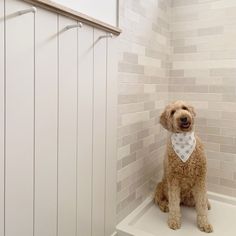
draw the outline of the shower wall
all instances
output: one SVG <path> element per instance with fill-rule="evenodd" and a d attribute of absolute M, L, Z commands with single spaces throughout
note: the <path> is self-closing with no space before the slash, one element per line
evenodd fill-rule
<path fill-rule="evenodd" d="M 150 0 L 146 1 L 138 0 L 120 0 L 120 26 L 123 31 L 119 38 L 119 55 L 118 74 L 119 86 L 118 109 L 118 136 L 117 185 L 118 190 L 117 199 L 117 217 L 119 222 L 123 218 L 142 202 L 150 192 L 150 179 L 154 177 L 158 178 L 161 173 L 162 165 L 162 160 L 166 135 L 165 131 L 160 128 L 159 121 L 159 114 L 168 100 L 168 80 L 170 44 L 169 24 L 170 10 L 170 2 L 165 0 Z"/>
<path fill-rule="evenodd" d="M 230 0 L 172 0 L 172 7 L 171 30 L 171 41 L 172 51 L 171 58 L 172 64 L 170 72 L 169 85 L 169 100 L 182 99 L 190 102 L 197 108 L 197 123 L 196 130 L 204 141 L 208 158 L 208 190 L 229 195 L 236 196 L 236 92 L 236 20 L 236 1 Z"/>
<path fill-rule="evenodd" d="M 123 32 L 119 38 L 119 52 L 118 79 L 119 83 L 118 112 L 118 125 L 117 196 L 117 216 L 118 222 L 140 204 L 153 189 L 155 181 L 161 178 L 162 172 L 162 162 L 165 148 L 166 132 L 159 126 L 158 121 L 160 112 L 168 102 L 179 99 L 186 100 L 195 106 L 197 111 L 196 126 L 196 131 L 201 137 L 204 142 L 208 159 L 208 190 L 236 197 L 236 67 L 236 0 L 157 0 L 140 1 L 132 0 L 126 1 L 120 0 L 120 26 Z"/>

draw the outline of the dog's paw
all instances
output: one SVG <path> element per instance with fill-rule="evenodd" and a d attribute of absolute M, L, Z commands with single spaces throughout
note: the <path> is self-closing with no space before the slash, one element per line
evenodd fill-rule
<path fill-rule="evenodd" d="M 198 225 L 198 226 L 200 230 L 204 232 L 209 233 L 213 232 L 213 228 L 211 224 L 207 223 L 208 224 Z"/>
<path fill-rule="evenodd" d="M 180 217 L 169 217 L 168 220 L 168 225 L 171 229 L 175 230 L 180 228 L 181 226 L 181 222 Z"/>
<path fill-rule="evenodd" d="M 211 224 L 209 224 L 209 223 L 206 216 L 198 216 L 198 220 L 197 221 L 199 229 L 204 232 L 209 233 L 213 232 L 213 228 Z"/>
<path fill-rule="evenodd" d="M 169 212 L 169 210 L 168 203 L 166 204 L 160 204 L 159 207 L 161 211 L 167 213 L 165 212 Z"/>

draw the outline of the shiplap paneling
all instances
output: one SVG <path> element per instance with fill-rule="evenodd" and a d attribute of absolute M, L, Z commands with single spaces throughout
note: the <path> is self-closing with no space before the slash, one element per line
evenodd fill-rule
<path fill-rule="evenodd" d="M 6 74 L 7 78 L 6 87 L 6 173 L 6 213 L 5 217 L 6 231 L 6 236 L 30 236 L 33 232 L 33 175 L 34 153 L 34 13 L 19 15 L 13 14 L 30 6 L 21 1 L 11 0 L 6 0 Z"/>
<path fill-rule="evenodd" d="M 113 52 L 108 52 L 110 39 L 106 37 L 106 32 L 85 25 L 81 28 L 73 28 L 65 31 L 66 26 L 78 23 L 72 20 L 39 8 L 35 14 L 31 12 L 23 15 L 15 14 L 19 11 L 32 7 L 20 0 L 8 0 L 6 4 L 6 21 L 0 21 L 0 86 L 0 109 L 1 113 L 0 122 L 0 204 L 1 208 L 0 221 L 0 236 L 48 236 L 65 235 L 110 236 L 115 230 L 116 160 L 116 134 L 114 125 L 116 121 L 116 102 L 115 79 L 113 75 L 115 68 L 111 66 L 114 56 Z M 4 0 L 0 5 L 0 15 L 4 12 Z M 4 23 L 6 23 L 6 45 L 4 45 Z M 6 77 L 4 70 L 6 60 Z"/>
<path fill-rule="evenodd" d="M 4 1 L 2 0 L 0 2 L 0 210 L 0 236 L 4 236 L 4 184 L 4 173 L 5 175 L 4 167 L 5 163 L 4 159 L 4 139 L 5 133 L 4 124 L 5 120 L 4 116 L 5 102 L 4 96 L 5 98 L 5 94 L 4 90 L 5 86 L 4 66 L 5 68 L 4 55 Z"/>
<path fill-rule="evenodd" d="M 59 123 L 58 128 L 58 171 L 58 236 L 71 235 L 75 235 L 76 233 L 76 188 L 76 181 L 77 148 L 77 68 L 78 64 L 77 60 L 78 50 L 77 46 L 78 40 L 77 41 L 78 29 L 74 28 L 64 30 L 66 26 L 77 24 L 77 22 L 61 16 L 59 18 L 59 108 L 58 119 Z"/>
<path fill-rule="evenodd" d="M 105 183 L 106 173 L 105 168 L 106 162 L 106 43 L 107 39 L 103 37 L 107 34 L 102 31 L 94 29 L 94 104 L 93 129 L 93 187 L 93 191 L 92 228 L 92 235 L 100 236 L 104 236 L 105 228 L 104 222 L 105 220 Z"/>
<path fill-rule="evenodd" d="M 38 8 L 35 20 L 35 104 L 35 215 L 34 230 L 35 236 L 49 236 L 56 235 L 57 225 L 57 142 L 57 108 L 58 86 L 58 69 L 57 65 L 58 53 L 57 41 L 58 19 L 57 15 Z"/>
<path fill-rule="evenodd" d="M 77 208 L 77 227 L 84 235 L 91 236 L 92 205 L 92 180 L 93 170 L 92 153 L 93 117 L 93 28 L 88 26 L 84 25 L 82 30 L 79 31 L 78 50 L 78 57 L 79 63 L 78 70 L 79 74 L 78 79 L 78 147 L 78 153 L 77 172 L 78 170 L 77 183 L 78 187 L 77 189 L 78 193 Z"/>
<path fill-rule="evenodd" d="M 116 183 L 116 155 L 117 151 L 116 144 L 116 139 L 113 138 L 117 136 L 117 82 L 117 60 L 118 62 L 117 54 L 118 42 L 119 42 L 117 38 L 107 38 L 107 49 L 106 51 L 107 55 L 106 60 L 107 58 L 106 72 L 107 70 L 106 79 L 106 88 L 107 86 L 106 95 L 107 100 L 106 109 L 106 174 L 105 211 L 105 236 L 110 236 L 115 232 L 116 220 L 116 205 L 113 203 L 117 201 L 116 200 L 117 191 L 115 183 Z"/>

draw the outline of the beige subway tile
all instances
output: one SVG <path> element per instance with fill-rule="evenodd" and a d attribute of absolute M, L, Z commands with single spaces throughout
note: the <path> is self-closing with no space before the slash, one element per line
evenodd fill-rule
<path fill-rule="evenodd" d="M 123 200 L 128 197 L 129 193 L 129 189 L 127 188 L 126 188 L 118 192 L 117 193 L 117 200 L 116 198 L 117 202 L 118 203 L 119 203 Z"/>
<path fill-rule="evenodd" d="M 140 131 L 139 131 L 137 135 L 138 137 L 138 139 L 142 139 L 148 136 L 149 134 L 149 129 L 145 129 Z"/>
<path fill-rule="evenodd" d="M 228 153 L 226 152 L 231 153 L 232 153 L 236 154 L 236 146 L 225 145 L 221 145 L 220 147 L 220 151 Z"/>
<path fill-rule="evenodd" d="M 223 112 L 222 115 L 222 119 L 229 120 L 236 120 L 236 112 Z"/>
<path fill-rule="evenodd" d="M 184 76 L 184 70 L 170 70 L 170 76 L 174 77 L 177 76 Z"/>
<path fill-rule="evenodd" d="M 144 92 L 144 85 L 142 84 L 133 84 L 121 83 L 119 86 L 119 93 L 120 95 L 133 94 L 139 94 Z"/>
<path fill-rule="evenodd" d="M 207 185 L 208 187 L 208 191 L 210 191 L 221 194 L 228 195 L 232 196 L 233 192 L 232 193 L 232 188 L 227 187 L 217 184 L 208 183 Z"/>
<path fill-rule="evenodd" d="M 219 85 L 215 86 L 217 85 L 213 86 L 215 85 L 210 85 L 209 88 L 209 92 L 212 93 L 226 93 L 226 94 L 230 93 L 234 93 L 235 91 L 235 87 L 229 86 Z"/>
<path fill-rule="evenodd" d="M 208 159 L 207 164 L 208 162 L 208 167 L 214 170 L 220 170 L 220 160 L 212 159 Z"/>
<path fill-rule="evenodd" d="M 234 143 L 234 139 L 231 137 L 224 136 L 214 135 L 207 135 L 207 140 L 211 142 L 220 144 L 233 145 Z"/>
<path fill-rule="evenodd" d="M 130 145 L 128 145 L 118 148 L 118 154 L 117 157 L 118 155 L 118 160 L 120 160 L 126 156 L 128 156 L 130 153 Z"/>
<path fill-rule="evenodd" d="M 216 143 L 208 142 L 209 141 L 206 142 L 205 140 L 204 145 L 206 150 L 216 151 L 220 151 L 220 145 Z"/>
<path fill-rule="evenodd" d="M 197 125 L 195 128 L 195 129 L 197 132 L 201 132 L 203 134 L 210 134 L 219 135 L 220 133 L 220 128 L 216 127 L 209 127 Z"/>
<path fill-rule="evenodd" d="M 220 169 L 225 171 L 228 172 L 232 172 L 236 171 L 236 166 L 234 162 L 230 161 L 226 162 L 227 161 L 221 161 L 220 166 L 221 166 Z"/>
<path fill-rule="evenodd" d="M 128 131 L 127 134 L 129 135 L 122 136 L 122 146 L 124 146 L 137 141 L 138 140 L 137 133 L 138 130 L 136 131 L 131 132 L 130 127 L 128 126 L 126 127 Z"/>
<path fill-rule="evenodd" d="M 118 75 L 118 79 L 120 83 L 129 83 L 136 84 L 140 83 L 143 84 L 144 82 L 144 77 L 143 75 L 135 74 L 119 73 Z"/>
<path fill-rule="evenodd" d="M 188 92 L 203 93 L 207 93 L 208 91 L 208 86 L 202 85 L 186 85 L 188 86 L 184 86 L 184 91 Z"/>
<path fill-rule="evenodd" d="M 197 30 L 178 30 L 174 28 L 175 31 L 173 31 L 171 32 L 172 38 L 172 39 L 176 40 L 174 39 L 186 39 L 194 37 L 196 37 L 198 34 Z"/>
<path fill-rule="evenodd" d="M 169 80 L 169 84 L 182 85 L 186 85 L 191 84 L 191 85 L 195 84 L 196 80 L 196 78 L 192 77 L 170 77 Z"/>
<path fill-rule="evenodd" d="M 192 6 L 194 4 L 198 4 L 198 0 L 187 0 L 189 1 L 183 0 L 176 0 L 172 1 L 172 7 L 178 7 L 183 6 L 181 7 L 191 5 Z"/>
<path fill-rule="evenodd" d="M 149 101 L 151 102 L 145 102 L 144 105 L 144 110 L 153 110 L 155 107 L 155 102 L 153 101 Z"/>
<path fill-rule="evenodd" d="M 211 51 L 210 54 L 210 58 L 214 60 L 215 59 L 220 59 L 218 60 L 225 59 L 236 59 L 236 50 L 220 50 L 218 51 Z"/>
<path fill-rule="evenodd" d="M 148 147 L 150 145 L 154 143 L 155 139 L 154 135 L 151 135 L 143 139 L 143 145 L 144 147 Z"/>
<path fill-rule="evenodd" d="M 213 184 L 219 184 L 220 182 L 220 178 L 216 176 L 209 176 L 208 174 L 207 178 L 207 182 Z"/>
<path fill-rule="evenodd" d="M 230 128 L 221 128 L 221 134 L 227 136 L 236 137 L 236 128 L 228 127 Z"/>
<path fill-rule="evenodd" d="M 142 148 L 143 146 L 143 142 L 144 141 L 140 140 L 136 142 L 131 144 L 130 147 L 130 149 L 131 153 L 132 153 Z"/>
<path fill-rule="evenodd" d="M 224 93 L 223 95 L 222 93 L 222 101 L 225 102 L 234 102 L 235 103 L 236 102 L 236 98 L 235 93 L 231 93 L 231 94 Z"/>
<path fill-rule="evenodd" d="M 149 67 L 151 66 L 160 68 L 161 66 L 161 60 L 159 59 L 149 57 L 145 56 L 140 56 L 139 55 L 138 60 L 139 65 L 144 65 L 145 67 Z"/>
<path fill-rule="evenodd" d="M 236 76 L 236 68 L 226 68 L 220 67 L 218 68 L 210 69 L 210 75 L 213 76 L 225 76 L 229 77 Z"/>
<path fill-rule="evenodd" d="M 124 63 L 119 62 L 121 63 L 118 64 L 118 68 L 119 72 L 127 72 L 131 73 L 144 74 L 144 66 L 140 65 L 136 65 Z"/>
<path fill-rule="evenodd" d="M 212 27 L 202 28 L 198 30 L 198 34 L 199 36 L 212 35 L 222 34 L 224 29 L 223 26 L 214 26 L 216 27 Z"/>
<path fill-rule="evenodd" d="M 138 64 L 138 55 L 133 53 L 128 52 L 124 52 L 123 55 L 123 61 L 129 63 L 134 64 Z"/>
<path fill-rule="evenodd" d="M 144 103 L 132 103 L 130 104 L 123 104 L 118 106 L 118 108 L 119 114 L 123 115 L 124 114 L 130 113 L 143 111 L 144 109 Z"/>
<path fill-rule="evenodd" d="M 220 180 L 220 184 L 227 187 L 232 188 L 234 188 L 235 190 L 236 186 L 236 181 L 225 179 L 221 178 Z"/>
<path fill-rule="evenodd" d="M 125 167 L 136 160 L 136 153 L 133 153 L 129 155 L 124 157 L 124 158 L 121 159 L 121 167 L 124 168 Z"/>
<path fill-rule="evenodd" d="M 117 130 L 117 136 L 118 138 L 122 138 L 123 137 L 131 134 L 129 126 L 119 126 Z"/>
<path fill-rule="evenodd" d="M 144 93 L 155 93 L 156 89 L 156 84 L 144 84 Z"/>
<path fill-rule="evenodd" d="M 180 14 L 175 14 L 175 12 L 173 9 L 172 20 L 174 22 L 182 22 L 195 21 L 199 19 L 199 14 L 196 12 L 185 13 L 183 14 L 184 13 Z"/>
<path fill-rule="evenodd" d="M 197 48 L 196 45 L 189 45 L 191 46 L 178 47 L 174 47 L 173 53 L 174 52 L 175 53 L 193 53 L 197 52 Z"/>
<path fill-rule="evenodd" d="M 118 104 L 124 104 L 135 103 L 139 102 L 144 101 L 144 96 L 143 94 L 137 95 L 139 94 L 129 94 L 125 95 L 119 95 L 118 98 Z"/>

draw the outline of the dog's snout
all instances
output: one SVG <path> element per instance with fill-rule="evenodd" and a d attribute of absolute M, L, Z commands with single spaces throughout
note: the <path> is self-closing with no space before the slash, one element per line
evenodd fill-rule
<path fill-rule="evenodd" d="M 182 123 L 186 123 L 188 121 L 187 117 L 181 117 L 180 120 Z"/>

